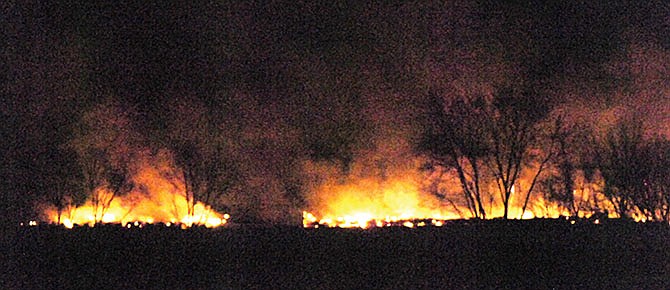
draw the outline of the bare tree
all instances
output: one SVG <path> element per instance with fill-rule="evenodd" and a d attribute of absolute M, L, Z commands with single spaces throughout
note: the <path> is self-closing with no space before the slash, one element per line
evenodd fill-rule
<path fill-rule="evenodd" d="M 199 201 L 209 206 L 229 190 L 235 179 L 233 175 L 235 171 L 232 167 L 232 163 L 223 158 L 226 153 L 221 145 L 214 144 L 211 148 L 204 148 L 192 143 L 187 142 L 178 145 L 175 149 L 175 160 L 176 164 L 181 170 L 182 178 L 184 185 L 184 193 L 187 203 L 187 213 L 189 217 L 193 218 L 195 214 L 195 206 Z M 202 220 L 196 220 L 196 225 L 205 221 Z"/>
<path fill-rule="evenodd" d="M 670 142 L 665 137 L 659 136 L 653 139 L 645 138 L 643 131 L 645 126 L 639 119 L 634 118 L 621 120 L 607 133 L 598 157 L 598 163 L 605 182 L 605 194 L 612 203 L 619 216 L 628 218 L 637 217 L 652 221 L 669 220 L 670 204 L 669 190 L 670 188 L 670 173 L 668 169 L 670 164 Z"/>
<path fill-rule="evenodd" d="M 484 103 L 487 118 L 483 120 L 484 136 L 489 143 L 489 155 L 486 160 L 486 164 L 495 179 L 499 195 L 504 207 L 504 218 L 509 218 L 509 209 L 511 197 L 514 192 L 515 185 L 519 179 L 523 169 L 530 166 L 531 162 L 539 158 L 539 165 L 532 182 L 526 193 L 526 204 L 536 182 L 537 178 L 551 157 L 552 152 L 542 152 L 542 150 L 533 150 L 533 145 L 540 136 L 539 123 L 544 117 L 547 109 L 536 100 L 536 96 L 523 91 L 509 90 L 502 90 L 499 94 Z"/>
<path fill-rule="evenodd" d="M 473 217 L 486 218 L 484 196 L 493 196 L 482 191 L 486 182 L 495 182 L 499 199 L 504 208 L 503 218 L 509 218 L 509 207 L 512 194 L 523 170 L 537 163 L 538 167 L 532 182 L 525 194 L 524 211 L 539 176 L 553 155 L 551 147 L 546 152 L 534 147 L 541 136 L 539 123 L 544 117 L 545 108 L 533 103 L 533 97 L 527 94 L 510 90 L 503 90 L 499 95 L 467 98 L 458 98 L 445 102 L 437 97 L 433 107 L 438 108 L 433 114 L 432 127 L 425 135 L 419 147 L 421 151 L 426 153 L 434 165 L 454 170 L 460 182 L 467 206 Z"/>
<path fill-rule="evenodd" d="M 489 152 L 487 141 L 482 135 L 481 121 L 485 116 L 481 106 L 481 98 L 470 101 L 463 99 L 457 99 L 448 104 L 441 98 L 435 97 L 433 105 L 436 109 L 432 114 L 432 127 L 424 135 L 419 146 L 419 150 L 425 153 L 431 161 L 424 169 L 437 170 L 454 170 L 460 183 L 467 208 L 471 216 L 477 218 L 486 218 L 486 212 L 483 201 L 482 185 L 484 178 L 481 168 L 485 159 Z M 453 201 L 449 200 L 453 207 L 456 208 Z M 443 199 L 437 192 L 433 191 L 439 197 Z"/>
<path fill-rule="evenodd" d="M 106 157 L 104 151 L 95 149 L 91 149 L 80 154 L 80 158 L 82 166 L 84 190 L 87 192 L 94 209 L 94 219 L 96 223 L 100 222 L 110 204 L 114 197 L 113 195 L 104 190 L 107 182 L 107 171 L 109 170 Z"/>
<path fill-rule="evenodd" d="M 187 205 L 187 214 L 192 222 L 196 224 L 202 223 L 205 216 L 201 215 L 199 220 L 195 220 L 195 207 L 200 201 L 208 206 L 214 205 L 220 197 L 229 191 L 236 179 L 237 170 L 232 161 L 230 147 L 233 142 L 222 126 L 211 112 L 200 102 L 195 98 L 189 101 L 177 103 L 172 106 L 172 119 L 166 129 L 164 136 L 164 146 L 172 152 L 175 164 L 180 173 L 180 178 L 184 185 L 184 195 Z"/>
<path fill-rule="evenodd" d="M 45 193 L 46 201 L 56 208 L 57 218 L 57 223 L 61 224 L 61 218 L 64 213 L 74 207 L 82 205 L 86 201 L 87 197 L 83 188 L 82 177 L 82 173 L 77 162 L 77 158 L 76 153 L 67 148 L 60 148 L 54 147 L 51 151 L 47 153 L 51 163 L 47 170 L 50 172 L 39 174 L 40 178 L 38 183 L 42 186 L 41 191 Z"/>
<path fill-rule="evenodd" d="M 530 149 L 531 152 L 537 152 L 530 155 L 531 162 L 537 162 L 537 168 L 534 172 L 533 177 L 527 190 L 521 212 L 521 218 L 525 214 L 533 190 L 538 183 L 539 178 L 545 169 L 556 156 L 561 154 L 567 145 L 563 139 L 568 135 L 563 128 L 563 116 L 558 116 L 548 128 L 539 130 L 538 134 L 535 139 L 538 140 L 534 145 L 539 148 Z M 569 181 L 565 181 L 571 193 L 572 183 L 572 173 L 571 168 L 565 166 L 566 171 L 562 169 L 563 177 L 569 179 Z M 543 134 L 542 131 L 550 131 Z"/>
<path fill-rule="evenodd" d="M 577 177 L 580 173 L 585 175 L 591 165 L 587 159 L 588 155 L 592 154 L 591 150 L 593 146 L 592 137 L 587 127 L 583 124 L 569 124 L 563 121 L 566 115 L 562 114 L 557 117 L 553 134 L 550 138 L 552 145 L 548 146 L 553 149 L 553 158 L 549 161 L 547 174 L 538 182 L 546 199 L 555 202 L 572 216 L 577 216 L 580 210 L 587 206 L 574 198 L 577 188 L 576 181 Z M 584 188 L 580 189 L 583 193 Z"/>
<path fill-rule="evenodd" d="M 645 166 L 640 154 L 642 147 L 643 137 L 641 128 L 641 123 L 633 120 L 622 120 L 606 133 L 607 134 L 600 150 L 599 149 L 598 164 L 605 183 L 604 193 L 613 205 L 616 212 L 620 217 L 632 217 L 634 208 L 634 197 L 635 193 L 639 188 L 645 177 L 645 173 L 643 169 Z"/>
<path fill-rule="evenodd" d="M 116 102 L 111 100 L 97 105 L 83 115 L 82 119 L 75 130 L 74 137 L 67 145 L 76 152 L 79 166 L 81 170 L 81 181 L 83 190 L 89 198 L 94 209 L 94 218 L 96 223 L 100 223 L 115 197 L 129 192 L 132 188 L 130 165 L 132 161 L 133 152 L 132 145 L 138 141 L 130 122 L 130 109 L 125 108 Z"/>
<path fill-rule="evenodd" d="M 633 194 L 633 201 L 637 209 L 644 215 L 645 219 L 652 221 L 670 221 L 670 141 L 662 137 L 659 137 L 654 140 L 649 140 L 645 142 L 639 152 L 642 166 L 639 170 L 642 171 L 643 179 L 638 181 L 635 192 Z"/>

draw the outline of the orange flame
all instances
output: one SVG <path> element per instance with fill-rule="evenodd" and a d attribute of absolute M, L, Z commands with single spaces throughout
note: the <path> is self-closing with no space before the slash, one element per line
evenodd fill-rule
<path fill-rule="evenodd" d="M 444 220 L 460 218 L 458 215 L 444 209 L 440 201 L 435 197 L 420 191 L 418 183 L 411 177 L 398 177 L 382 182 L 378 178 L 368 177 L 342 184 L 335 182 L 323 185 L 317 189 L 319 193 L 311 205 L 319 210 L 313 212 L 303 211 L 303 226 L 308 227 L 321 225 L 329 227 L 358 227 L 362 228 L 395 225 L 403 225 L 407 227 L 415 227 L 413 220 L 428 220 L 433 224 L 442 224 Z M 427 223 L 424 221 L 422 226 Z"/>
<path fill-rule="evenodd" d="M 216 211 L 210 206 L 200 202 L 196 203 L 192 215 L 188 215 L 188 206 L 184 191 L 184 184 L 179 178 L 175 178 L 174 169 L 167 165 L 143 164 L 133 178 L 137 188 L 126 195 L 115 197 L 106 209 L 95 206 L 90 199 L 84 205 L 67 210 L 59 215 L 57 210 L 52 207 L 46 209 L 45 214 L 49 222 L 61 224 L 70 229 L 76 225 L 86 225 L 93 226 L 96 222 L 120 224 L 124 226 L 141 226 L 145 224 L 162 223 L 168 226 L 178 225 L 184 228 L 196 225 L 202 225 L 210 228 L 225 225 L 230 216 Z M 96 194 L 103 196 L 111 194 L 105 188 L 98 188 Z"/>
<path fill-rule="evenodd" d="M 308 209 L 303 212 L 303 227 L 325 227 L 360 228 L 394 226 L 416 227 L 421 226 L 442 226 L 446 220 L 461 219 L 468 219 L 467 210 L 463 205 L 451 204 L 445 199 L 457 200 L 461 198 L 457 184 L 447 181 L 445 186 L 455 187 L 444 191 L 453 194 L 442 200 L 422 189 L 421 180 L 427 179 L 414 170 L 406 168 L 387 178 L 370 177 L 354 178 L 344 181 L 329 181 L 316 188 L 315 192 L 308 201 Z M 546 199 L 541 191 L 533 190 L 524 212 L 523 207 L 531 177 L 523 176 L 512 189 L 513 192 L 509 207 L 509 217 L 515 219 L 556 218 L 572 215 L 569 211 L 554 201 Z M 587 184 L 582 180 L 577 180 L 583 189 L 574 191 L 574 203 L 578 205 L 577 217 L 586 218 L 598 212 L 605 212 L 611 218 L 617 218 L 612 206 L 598 188 L 603 186 L 597 182 L 593 184 Z M 500 200 L 494 198 L 487 201 L 485 205 L 488 219 L 503 217 L 504 207 Z M 496 187 L 491 183 L 486 190 L 490 193 L 495 194 Z"/>

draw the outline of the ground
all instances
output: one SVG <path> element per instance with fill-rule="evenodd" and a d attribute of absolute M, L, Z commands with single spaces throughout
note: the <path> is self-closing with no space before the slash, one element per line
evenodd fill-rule
<path fill-rule="evenodd" d="M 670 227 L 666 224 L 645 224 L 611 221 L 597 225 L 585 222 L 573 224 L 559 220 L 455 222 L 440 228 L 310 229 L 279 227 L 242 227 L 234 229 L 197 229 L 185 230 L 161 227 L 151 227 L 128 229 L 112 226 L 69 230 L 51 227 L 19 227 L 4 236 L 2 282 L 0 288 L 7 289 L 464 289 L 471 288 L 558 289 L 573 288 L 670 289 Z"/>

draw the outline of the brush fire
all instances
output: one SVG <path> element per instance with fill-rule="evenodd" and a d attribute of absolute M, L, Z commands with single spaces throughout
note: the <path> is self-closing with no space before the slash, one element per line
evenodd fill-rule
<path fill-rule="evenodd" d="M 406 227 L 440 227 L 452 220 L 477 218 L 469 214 L 462 192 L 454 181 L 455 177 L 444 174 L 426 173 L 416 169 L 421 161 L 415 160 L 395 170 L 387 169 L 382 173 L 377 169 L 367 166 L 355 165 L 351 173 L 346 176 L 335 174 L 326 169 L 313 166 L 310 170 L 323 174 L 329 172 L 322 183 L 314 189 L 314 193 L 308 197 L 308 208 L 302 212 L 303 227 L 308 228 L 330 227 L 349 228 Z M 518 180 L 517 185 L 512 187 L 512 196 L 508 209 L 510 218 L 519 219 L 574 217 L 579 218 L 588 218 L 597 216 L 616 217 L 611 205 L 602 194 L 600 184 L 578 180 L 579 189 L 573 191 L 573 200 L 570 208 L 554 200 L 547 199 L 542 192 L 531 192 L 525 209 L 524 190 L 530 186 L 531 173 L 526 173 Z M 485 200 L 486 218 L 502 218 L 505 206 L 494 195 L 496 189 L 492 183 L 487 189 L 489 195 Z"/>
<path fill-rule="evenodd" d="M 605 196 L 604 178 L 598 174 L 586 178 L 583 172 L 576 171 L 571 183 L 569 195 L 564 189 L 555 189 L 551 183 L 541 184 L 533 191 L 536 180 L 541 174 L 552 176 L 551 168 L 542 172 L 542 164 L 531 164 L 518 171 L 518 178 L 511 183 L 506 204 L 500 177 L 490 173 L 477 181 L 463 172 L 473 168 L 463 164 L 460 179 L 454 168 L 425 167 L 427 160 L 409 154 L 406 144 L 378 152 L 364 152 L 347 166 L 331 162 L 306 162 L 302 171 L 306 186 L 303 190 L 305 204 L 301 210 L 303 228 L 335 227 L 339 228 L 420 227 L 440 227 L 453 220 L 508 218 L 512 219 L 555 218 L 567 217 L 574 224 L 574 218 L 586 218 L 599 225 L 602 218 L 620 218 L 612 199 Z M 116 194 L 107 182 L 90 192 L 87 201 L 76 204 L 71 197 L 66 197 L 63 207 L 48 206 L 43 212 L 48 222 L 70 228 L 80 225 L 119 224 L 125 227 L 141 227 L 147 224 L 159 224 L 184 228 L 199 226 L 213 228 L 226 225 L 231 215 L 215 210 L 214 205 L 221 205 L 221 201 L 197 199 L 186 184 L 186 173 L 175 165 L 172 155 L 165 151 L 156 156 L 140 155 L 139 160 L 132 164 L 131 177 L 132 189 L 122 194 Z M 642 222 L 655 220 L 635 208 L 629 208 L 628 217 Z M 481 193 L 476 208 L 472 193 L 473 182 L 480 182 L 477 186 Z M 37 221 L 29 221 L 28 226 L 37 226 Z M 549 191 L 564 191 L 557 195 Z"/>
<path fill-rule="evenodd" d="M 439 200 L 435 197 L 423 194 L 418 190 L 418 184 L 409 178 L 399 178 L 384 181 L 374 178 L 362 178 L 346 184 L 324 184 L 319 191 L 325 193 L 315 197 L 315 204 L 318 210 L 303 212 L 303 227 L 357 227 L 361 228 L 395 226 L 403 226 L 410 227 L 430 225 L 442 225 L 446 219 L 457 219 L 459 216 L 443 208 Z"/>
<path fill-rule="evenodd" d="M 84 225 L 93 226 L 98 223 L 111 224 L 120 224 L 125 227 L 141 227 L 147 224 L 163 224 L 167 226 L 178 226 L 184 228 L 195 226 L 203 226 L 211 228 L 225 225 L 230 217 L 227 213 L 219 213 L 209 205 L 202 202 L 189 201 L 186 194 L 183 179 L 179 178 L 178 172 L 169 163 L 156 161 L 145 161 L 140 164 L 136 174 L 132 178 L 135 185 L 133 190 L 124 195 L 116 196 L 107 188 L 103 186 L 96 189 L 93 195 L 94 198 L 89 198 L 82 206 L 69 206 L 60 211 L 51 206 L 44 211 L 49 222 L 62 225 L 68 228 L 72 228 L 76 225 Z"/>
<path fill-rule="evenodd" d="M 307 196 L 307 206 L 302 212 L 302 226 L 306 228 L 332 227 L 347 228 L 404 227 L 410 228 L 443 226 L 451 220 L 476 218 L 468 214 L 457 185 L 453 183 L 453 178 L 443 178 L 436 184 L 434 173 L 426 175 L 417 169 L 418 160 L 394 169 L 387 169 L 380 174 L 378 169 L 356 163 L 348 174 L 336 173 L 332 166 L 318 166 L 312 163 L 308 170 L 320 180 Z M 226 225 L 231 215 L 217 211 L 204 202 L 193 202 L 190 206 L 186 195 L 183 179 L 179 178 L 178 171 L 170 162 L 142 161 L 133 177 L 134 189 L 125 195 L 116 196 L 104 186 L 96 189 L 92 197 L 80 206 L 69 206 L 59 210 L 53 206 L 45 209 L 44 213 L 48 222 L 72 228 L 76 225 L 119 224 L 125 227 L 141 227 L 147 224 L 159 224 L 184 228 L 199 226 L 213 228 Z M 575 208 L 572 212 L 552 200 L 548 200 L 540 193 L 531 194 L 527 208 L 522 210 L 523 198 L 514 187 L 509 209 L 510 217 L 523 219 L 540 218 L 555 218 L 566 216 L 588 217 L 601 212 L 609 212 L 609 217 L 615 217 L 601 194 L 597 194 L 597 184 L 588 184 L 573 192 Z M 501 217 L 504 210 L 502 203 L 491 197 L 486 199 L 487 218 Z M 521 178 L 517 185 L 522 188 L 528 185 L 527 178 Z M 495 192 L 493 186 L 488 192 Z"/>

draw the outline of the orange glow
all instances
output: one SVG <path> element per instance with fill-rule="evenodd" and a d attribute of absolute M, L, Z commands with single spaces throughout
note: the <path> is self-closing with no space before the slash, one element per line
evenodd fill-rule
<path fill-rule="evenodd" d="M 428 220 L 431 225 L 442 224 L 445 219 L 455 219 L 460 217 L 444 209 L 440 201 L 435 197 L 420 191 L 419 184 L 410 176 L 405 176 L 384 181 L 373 177 L 363 178 L 343 184 L 335 182 L 325 184 L 318 188 L 320 193 L 312 202 L 319 211 L 303 211 L 303 227 L 313 227 L 319 225 L 330 227 L 337 227 L 348 228 L 355 227 L 362 228 L 391 226 L 389 225 L 412 227 L 419 226 L 411 220 Z M 421 225 L 426 225 L 425 221 Z"/>
<path fill-rule="evenodd" d="M 425 176 L 410 168 L 405 168 L 383 178 L 357 173 L 345 179 L 328 176 L 323 184 L 315 188 L 313 194 L 308 197 L 308 206 L 303 213 L 303 227 L 317 227 L 366 228 L 375 227 L 402 226 L 410 228 L 427 226 L 442 227 L 447 220 L 472 218 L 468 211 L 457 183 L 450 180 L 444 180 L 444 192 L 450 194 L 442 200 L 425 191 Z M 532 170 L 527 170 L 512 188 L 513 193 L 510 199 L 509 210 L 509 218 L 514 219 L 557 218 L 571 215 L 568 209 L 554 201 L 547 199 L 542 191 L 536 188 L 529 197 L 525 212 L 523 208 L 526 193 L 532 178 Z M 617 217 L 612 205 L 602 194 L 602 180 L 587 184 L 581 177 L 576 180 L 576 185 L 581 188 L 573 192 L 577 217 L 588 218 L 597 212 L 605 213 L 611 218 Z M 487 218 L 501 218 L 505 210 L 502 203 L 499 199 L 484 197 Z M 494 183 L 486 184 L 483 191 L 494 197 L 498 194 Z"/>
<path fill-rule="evenodd" d="M 174 169 L 165 164 L 154 164 L 144 163 L 139 169 L 133 179 L 136 185 L 134 190 L 125 195 L 114 197 L 106 211 L 99 207 L 98 208 L 89 200 L 82 206 L 63 211 L 60 218 L 60 224 L 68 228 L 72 228 L 76 225 L 95 225 L 97 216 L 98 221 L 102 223 L 114 223 L 129 227 L 133 225 L 137 227 L 147 224 L 162 223 L 166 226 L 178 225 L 184 228 L 199 225 L 209 227 L 218 227 L 226 224 L 230 216 L 215 211 L 208 205 L 199 202 L 195 204 L 193 214 L 189 216 L 187 201 L 184 194 L 184 184 L 179 178 L 175 178 Z M 52 207 L 45 210 L 45 214 L 49 222 L 58 223 L 58 211 Z M 109 194 L 106 188 L 98 188 L 98 194 Z"/>

